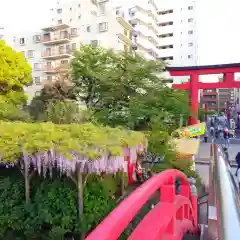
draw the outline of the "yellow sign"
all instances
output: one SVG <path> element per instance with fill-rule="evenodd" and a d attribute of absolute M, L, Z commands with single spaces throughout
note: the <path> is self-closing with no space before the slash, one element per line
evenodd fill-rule
<path fill-rule="evenodd" d="M 190 156 L 197 154 L 199 149 L 200 141 L 199 139 L 189 139 L 183 138 L 181 139 L 173 139 L 172 142 L 175 146 L 175 149 L 178 155 L 178 158 L 183 158 L 183 156 L 187 156 L 192 155 Z"/>
<path fill-rule="evenodd" d="M 190 125 L 190 126 L 179 129 L 176 130 L 172 135 L 173 137 L 182 138 L 190 138 L 202 135 L 205 133 L 206 128 L 206 124 L 204 123 L 198 123 L 200 124 Z"/>

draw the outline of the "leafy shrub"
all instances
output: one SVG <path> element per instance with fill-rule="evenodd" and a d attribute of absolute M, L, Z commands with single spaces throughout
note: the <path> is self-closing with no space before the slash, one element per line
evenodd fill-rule
<path fill-rule="evenodd" d="M 94 229 L 99 223 L 116 205 L 114 200 L 118 191 L 120 177 L 111 175 L 100 176 L 94 175 L 90 175 L 87 180 L 84 190 L 84 214 L 80 222 L 78 219 L 77 204 L 77 189 L 74 183 L 68 177 L 56 177 L 53 179 L 43 179 L 37 176 L 33 177 L 31 183 L 31 202 L 25 206 L 24 189 L 24 185 L 23 178 L 12 174 L 8 176 L 1 171 L 0 186 L 0 239 L 36 239 L 40 240 L 55 239 L 72 239 L 70 238 L 79 239 L 80 232 L 87 234 L 90 230 Z"/>

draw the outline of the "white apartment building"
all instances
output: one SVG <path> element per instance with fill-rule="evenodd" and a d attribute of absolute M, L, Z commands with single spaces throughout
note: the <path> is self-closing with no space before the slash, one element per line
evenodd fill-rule
<path fill-rule="evenodd" d="M 179 1 L 177 0 L 163 0 L 160 4 L 158 13 L 159 38 L 159 59 L 168 61 L 169 64 L 175 66 L 186 66 L 197 65 L 197 12 L 197 8 L 196 1 L 192 0 Z"/>
<path fill-rule="evenodd" d="M 132 39 L 132 35 L 133 29 L 127 18 L 128 14 L 125 13 L 123 8 L 115 6 L 111 1 L 71 0 L 73 1 L 61 1 L 56 4 L 56 7 L 52 9 L 52 22 L 38 31 L 30 33 L 21 33 L 14 37 L 14 46 L 16 50 L 22 52 L 32 66 L 33 85 L 26 89 L 30 101 L 36 95 L 37 95 L 45 82 L 54 80 L 58 69 L 64 70 L 68 68 L 70 60 L 74 51 L 79 48 L 81 44 L 85 44 L 100 45 L 104 47 L 119 50 L 132 51 L 136 45 Z"/>
<path fill-rule="evenodd" d="M 157 59 L 159 55 L 158 53 L 159 51 L 157 48 L 159 44 L 159 40 L 158 35 L 159 35 L 158 28 L 157 23 L 158 25 L 158 14 L 157 16 L 158 9 L 156 3 L 156 1 L 152 0 L 133 0 L 126 2 L 118 0 L 115 0 L 115 4 L 121 4 L 122 8 L 127 12 L 130 23 L 134 29 L 133 36 L 134 41 L 137 45 L 136 52 L 137 53 L 148 59 Z"/>
<path fill-rule="evenodd" d="M 164 0 L 159 3 L 158 19 L 159 43 L 158 47 L 159 51 L 159 58 L 157 59 L 164 60 L 170 66 L 193 66 L 198 64 L 198 57 L 197 34 L 197 6 L 196 1 L 192 0 L 178 1 L 180 0 Z M 188 81 L 189 77 L 174 77 L 173 80 L 174 83 L 180 83 Z M 169 77 L 169 73 L 166 73 L 165 77 Z"/>
<path fill-rule="evenodd" d="M 81 44 L 88 44 L 99 45 L 116 50 L 135 51 L 148 59 L 159 59 L 167 61 L 172 66 L 197 65 L 197 44 L 196 3 L 192 0 L 186 0 L 182 2 L 175 0 L 164 0 L 158 3 L 153 0 L 134 0 L 130 1 L 118 0 L 60 0 L 51 11 L 52 19 L 50 24 L 35 32 L 18 34 L 14 39 L 14 45 L 15 49 L 22 52 L 32 66 L 33 78 L 33 85 L 26 89 L 30 99 L 39 92 L 45 82 L 55 80 L 57 68 L 67 69 L 70 60 L 74 51 L 79 48 Z M 177 78 L 177 82 L 187 80 L 183 79 Z"/>

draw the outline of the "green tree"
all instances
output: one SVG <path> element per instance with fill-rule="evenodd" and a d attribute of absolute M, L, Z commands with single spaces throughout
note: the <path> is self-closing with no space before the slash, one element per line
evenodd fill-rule
<path fill-rule="evenodd" d="M 149 124 L 151 125 L 152 123 L 160 125 L 162 130 L 167 130 L 169 133 L 179 127 L 180 123 L 181 117 L 184 122 L 188 117 L 190 113 L 189 104 L 189 99 L 188 95 L 185 91 L 177 90 L 167 87 L 161 87 L 159 88 L 153 88 L 149 90 L 148 94 L 140 94 L 133 99 L 130 103 L 129 113 L 130 112 L 129 124 L 133 126 L 133 128 L 149 128 Z"/>
<path fill-rule="evenodd" d="M 32 84 L 31 68 L 27 61 L 23 55 L 22 53 L 18 53 L 5 43 L 5 41 L 1 40 L 0 40 L 0 94 L 5 95 L 12 91 L 17 92 L 23 92 L 23 88 L 24 86 L 28 86 Z"/>
<path fill-rule="evenodd" d="M 45 112 L 45 116 L 44 117 L 46 121 L 50 121 L 56 124 L 62 124 L 79 123 L 83 123 L 87 121 L 88 119 L 88 115 L 86 111 L 80 108 L 78 104 L 74 102 L 67 100 L 63 101 L 53 101 L 48 103 L 47 108 Z"/>
<path fill-rule="evenodd" d="M 42 121 L 46 120 L 46 113 L 48 106 L 48 104 L 54 104 L 58 101 L 62 101 L 70 99 L 75 101 L 75 97 L 72 92 L 73 85 L 71 81 L 70 73 L 68 72 L 63 72 L 60 70 L 58 70 L 55 81 L 45 84 L 39 96 L 35 96 L 32 100 L 30 105 L 29 106 L 29 111 L 34 120 L 38 120 Z"/>
<path fill-rule="evenodd" d="M 24 92 L 24 87 L 32 84 L 31 68 L 27 61 L 22 54 L 15 51 L 2 40 L 0 40 L 0 120 L 8 120 L 12 121 L 17 120 L 27 120 L 29 117 L 25 111 L 23 111 L 23 104 L 26 104 L 27 98 Z"/>
<path fill-rule="evenodd" d="M 74 92 L 86 105 L 90 109 L 94 111 L 94 115 L 99 121 L 112 126 L 121 125 L 128 125 L 130 113 L 129 110 L 131 102 L 135 99 L 143 95 L 147 96 L 149 92 L 156 88 L 160 88 L 164 87 L 163 80 L 160 76 L 160 73 L 163 72 L 165 65 L 159 61 L 149 61 L 140 56 L 124 52 L 115 52 L 99 47 L 93 47 L 89 45 L 85 45 L 80 48 L 80 50 L 75 52 L 75 57 L 72 61 L 71 65 L 72 69 L 74 86 Z"/>
<path fill-rule="evenodd" d="M 72 74 L 73 79 L 72 80 L 74 84 L 74 92 L 75 96 L 85 103 L 87 107 L 91 109 L 102 106 L 103 95 L 105 91 L 109 91 L 107 89 L 108 84 L 102 74 L 112 69 L 113 68 L 114 60 L 113 58 L 115 54 L 113 51 L 100 47 L 93 47 L 90 45 L 82 45 L 79 51 L 75 51 L 73 59 L 71 63 Z"/>

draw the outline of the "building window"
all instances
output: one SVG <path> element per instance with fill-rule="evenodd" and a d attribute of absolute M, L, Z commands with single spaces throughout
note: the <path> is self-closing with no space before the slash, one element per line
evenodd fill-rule
<path fill-rule="evenodd" d="M 71 28 L 70 32 L 71 30 L 71 35 L 74 36 L 78 35 L 77 34 L 77 28 Z"/>
<path fill-rule="evenodd" d="M 79 14 L 78 19 L 81 19 L 81 15 L 80 16 Z"/>
<path fill-rule="evenodd" d="M 39 35 L 34 35 L 33 38 L 34 43 L 39 43 L 41 40 L 41 36 Z"/>
<path fill-rule="evenodd" d="M 62 9 L 57 9 L 57 13 L 59 14 L 62 13 Z"/>
<path fill-rule="evenodd" d="M 79 9 L 81 6 L 81 4 L 78 4 Z"/>
<path fill-rule="evenodd" d="M 65 65 L 65 67 L 68 63 L 68 60 L 61 60 L 61 65 Z"/>
<path fill-rule="evenodd" d="M 193 10 L 193 6 L 188 6 L 188 10 Z"/>
<path fill-rule="evenodd" d="M 103 23 L 99 23 L 99 32 L 103 32 L 107 31 L 108 23 L 106 22 L 101 22 Z"/>
<path fill-rule="evenodd" d="M 62 24 L 62 19 L 59 19 L 58 22 L 58 24 Z"/>
<path fill-rule="evenodd" d="M 40 63 L 34 63 L 33 66 L 34 70 L 40 70 Z"/>
<path fill-rule="evenodd" d="M 91 32 L 91 26 L 87 26 L 86 30 L 88 31 L 86 32 Z"/>
<path fill-rule="evenodd" d="M 70 7 L 70 11 L 72 11 L 72 7 Z"/>
<path fill-rule="evenodd" d="M 192 57 L 192 55 L 188 55 L 188 59 L 191 59 Z"/>
<path fill-rule="evenodd" d="M 36 91 L 35 94 L 36 97 L 41 95 L 41 91 Z"/>
<path fill-rule="evenodd" d="M 97 47 L 98 43 L 98 40 L 91 40 L 91 44 L 93 47 Z"/>
<path fill-rule="evenodd" d="M 188 21 L 189 23 L 193 22 L 193 18 L 189 18 Z"/>
<path fill-rule="evenodd" d="M 129 15 L 132 17 L 136 16 L 135 15 L 135 12 L 129 11 Z"/>
<path fill-rule="evenodd" d="M 48 75 L 47 77 L 47 81 L 50 81 L 51 83 L 52 79 L 52 76 Z"/>
<path fill-rule="evenodd" d="M 106 13 L 106 6 L 104 2 L 103 3 L 99 3 L 99 12 L 102 16 L 103 15 Z"/>
<path fill-rule="evenodd" d="M 20 45 L 24 45 L 25 43 L 25 38 L 20 38 Z"/>
<path fill-rule="evenodd" d="M 191 30 L 187 32 L 189 33 L 187 34 L 192 35 L 193 34 L 193 30 Z"/>
<path fill-rule="evenodd" d="M 27 54 L 28 56 L 28 58 L 33 58 L 34 56 L 34 51 L 32 50 L 28 50 Z"/>
<path fill-rule="evenodd" d="M 25 51 L 21 51 L 21 52 L 25 58 Z"/>
<path fill-rule="evenodd" d="M 34 77 L 34 81 L 36 85 L 40 85 L 41 83 L 40 77 Z"/>
<path fill-rule="evenodd" d="M 64 52 L 65 48 L 62 44 L 62 46 L 59 46 L 59 52 L 60 54 L 64 54 L 65 50 Z"/>
<path fill-rule="evenodd" d="M 187 46 L 192 47 L 193 45 L 193 43 L 191 42 L 187 44 L 189 45 Z"/>
<path fill-rule="evenodd" d="M 72 51 L 75 51 L 77 47 L 76 48 L 76 43 L 72 43 Z"/>

